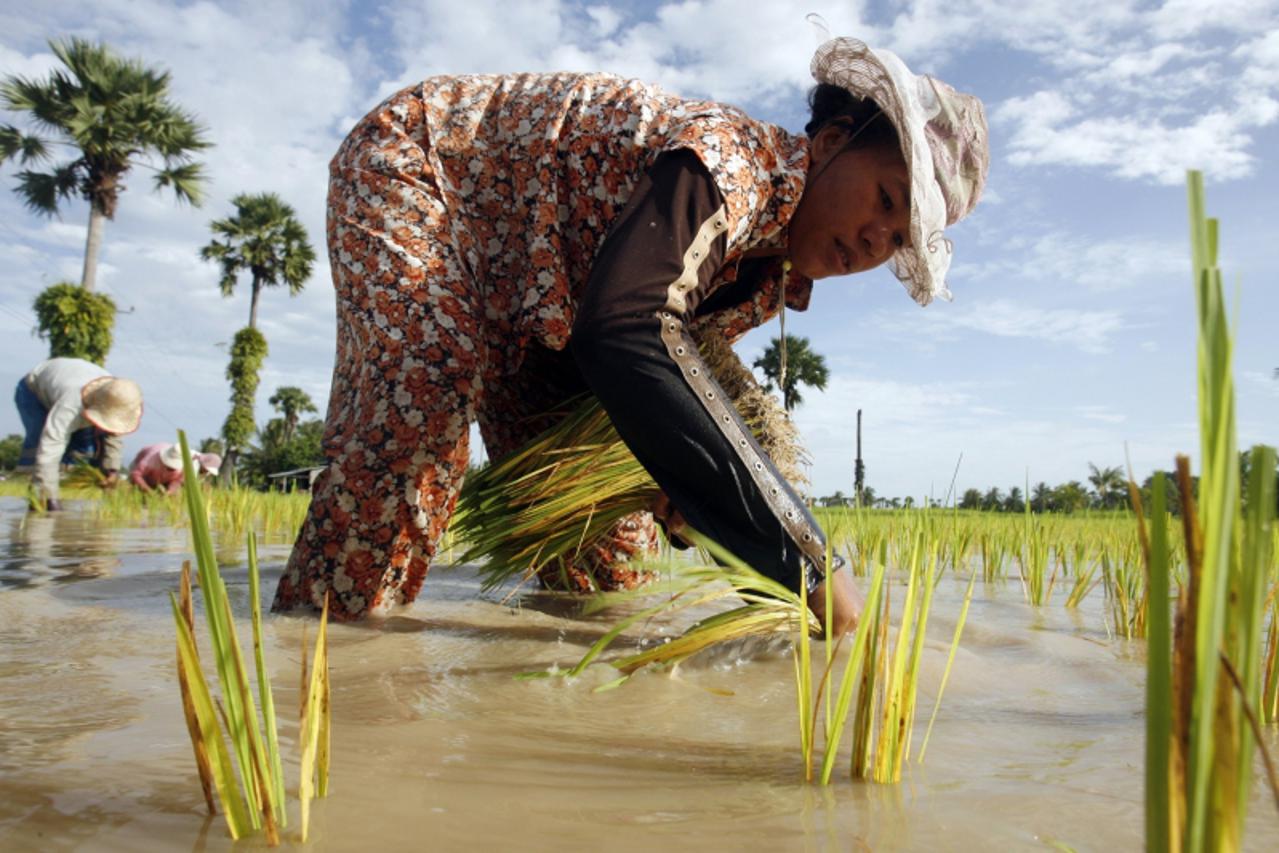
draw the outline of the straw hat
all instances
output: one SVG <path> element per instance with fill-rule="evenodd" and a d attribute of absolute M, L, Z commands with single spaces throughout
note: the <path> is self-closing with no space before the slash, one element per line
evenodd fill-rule
<path fill-rule="evenodd" d="M 199 453 L 194 455 L 198 461 L 203 471 L 211 476 L 218 476 L 221 463 L 221 456 L 216 453 Z"/>
<path fill-rule="evenodd" d="M 173 470 L 179 470 L 183 468 L 183 460 L 180 446 L 176 444 L 169 444 L 160 452 L 159 457 L 164 466 Z"/>
<path fill-rule="evenodd" d="M 103 376 L 90 381 L 83 386 L 81 394 L 84 417 L 97 427 L 110 434 L 122 435 L 134 432 L 139 426 L 143 410 L 142 394 L 138 385 L 130 380 L 107 376 Z"/>
<path fill-rule="evenodd" d="M 888 50 L 874 50 L 855 38 L 829 38 L 819 46 L 811 62 L 811 74 L 820 83 L 841 86 L 857 97 L 873 99 L 890 119 L 898 133 L 911 184 L 911 247 L 896 250 L 889 263 L 916 302 L 925 306 L 935 298 L 952 299 L 944 281 L 953 250 L 942 230 L 966 216 L 975 206 L 984 187 L 989 163 L 988 135 L 983 105 L 977 97 L 959 92 L 932 77 L 913 74 L 900 58 Z"/>

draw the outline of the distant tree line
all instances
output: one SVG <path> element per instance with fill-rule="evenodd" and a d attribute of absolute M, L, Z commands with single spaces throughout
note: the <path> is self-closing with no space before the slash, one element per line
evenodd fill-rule
<path fill-rule="evenodd" d="M 955 502 L 960 509 L 1015 513 L 1025 512 L 1027 508 L 1034 513 L 1070 513 L 1095 510 L 1102 511 L 1132 509 L 1127 479 L 1120 467 L 1099 467 L 1089 462 L 1090 473 L 1086 484 L 1076 479 L 1054 486 L 1042 481 L 1035 484 L 1028 495 L 1018 486 L 1012 486 L 1005 492 L 997 487 L 987 489 L 969 488 Z M 877 496 L 872 488 L 865 487 L 863 505 L 870 508 L 892 509 L 909 508 L 914 505 L 914 498 L 890 498 Z M 1164 471 L 1168 483 L 1167 502 L 1170 512 L 1179 516 L 1182 502 L 1176 483 L 1175 470 Z M 1248 482 L 1253 475 L 1248 454 L 1242 451 L 1239 455 L 1241 495 L 1246 502 Z M 852 506 L 855 501 L 840 490 L 832 495 L 816 499 L 815 503 L 822 506 Z M 1139 486 L 1143 507 L 1149 510 L 1154 476 L 1153 471 Z M 1191 495 L 1198 496 L 1198 477 L 1191 477 Z M 1279 468 L 1272 474 L 1279 486 Z"/>

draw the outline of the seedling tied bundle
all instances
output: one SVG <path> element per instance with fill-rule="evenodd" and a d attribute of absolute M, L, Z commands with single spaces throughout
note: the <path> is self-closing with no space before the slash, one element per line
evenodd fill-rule
<path fill-rule="evenodd" d="M 495 588 L 515 577 L 525 581 L 539 575 L 547 585 L 558 586 L 554 578 L 622 518 L 648 508 L 659 491 L 615 431 L 607 415 L 592 396 L 569 402 L 565 416 L 554 426 L 532 439 L 525 447 L 466 478 L 450 533 L 468 546 L 460 561 L 484 560 L 484 587 Z M 791 482 L 801 481 L 804 456 L 794 426 L 773 397 L 765 393 L 725 341 L 710 336 L 700 347 L 704 360 L 764 450 Z"/>
<path fill-rule="evenodd" d="M 184 494 L 190 518 L 207 630 L 222 696 L 215 700 L 202 670 L 197 644 L 189 564 L 183 566 L 178 594 L 171 598 L 177 634 L 178 677 L 184 711 L 209 814 L 216 812 L 213 794 L 217 795 L 232 838 L 239 839 L 264 829 L 268 843 L 275 847 L 287 822 L 283 774 L 273 696 L 264 661 L 256 542 L 252 531 L 248 537 L 249 591 L 255 666 L 261 717 L 255 703 L 224 581 L 216 565 L 207 509 L 191 461 L 185 434 L 178 432 L 184 460 Z M 306 841 L 311 797 L 327 795 L 330 745 L 330 694 L 327 643 L 327 600 L 316 639 L 313 666 L 308 676 L 304 637 L 302 657 L 302 700 L 300 716 L 300 841 Z"/>

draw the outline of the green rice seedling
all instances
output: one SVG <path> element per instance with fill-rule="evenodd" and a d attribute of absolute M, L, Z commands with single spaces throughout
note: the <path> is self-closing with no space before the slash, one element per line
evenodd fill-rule
<path fill-rule="evenodd" d="M 916 529 L 910 556 L 906 594 L 894 645 L 888 643 L 891 609 L 883 562 L 877 565 L 838 688 L 836 706 L 828 724 L 820 781 L 828 784 L 849 713 L 853 714 L 850 775 L 883 783 L 899 782 L 903 765 L 909 757 L 921 658 L 933 593 L 940 571 L 938 540 L 921 525 Z M 934 710 L 939 706 L 954 654 L 958 645 L 976 577 L 975 571 L 970 578 L 965 602 L 952 643 L 950 656 Z M 821 684 L 832 679 L 829 663 Z M 811 744 L 816 714 L 814 707 L 809 738 Z M 855 706 L 853 702 L 854 688 L 858 691 Z"/>
<path fill-rule="evenodd" d="M 1279 586 L 1272 586 L 1269 595 L 1270 622 L 1264 658 L 1264 681 L 1262 697 L 1262 712 L 1264 721 L 1269 724 L 1279 723 Z"/>
<path fill-rule="evenodd" d="M 188 510 L 207 627 L 220 686 L 221 701 L 215 703 L 201 667 L 196 642 L 188 572 L 183 573 L 178 597 L 170 596 L 178 635 L 179 683 L 199 771 L 209 804 L 208 788 L 216 789 L 232 838 L 238 839 L 264 828 L 270 846 L 279 843 L 279 828 L 286 824 L 284 790 L 272 696 L 263 655 L 259 579 L 255 540 L 251 532 L 248 539 L 248 566 L 257 686 L 264 713 L 259 718 L 224 582 L 217 567 L 203 492 L 193 473 L 185 433 L 178 432 L 187 473 L 183 491 Z M 327 652 L 322 649 L 316 655 L 327 660 Z M 321 620 L 322 647 L 326 620 Z M 302 834 L 306 833 L 305 807 Z"/>
<path fill-rule="evenodd" d="M 797 717 L 800 733 L 800 746 L 806 781 L 812 782 L 814 735 L 810 709 L 814 707 L 813 696 L 811 644 L 810 632 L 805 625 L 798 633 L 798 640 L 795 645 L 794 657 L 798 711 Z M 807 609 L 808 604 L 806 584 L 800 584 L 800 607 Z M 830 620 L 826 620 L 828 628 Z"/>
<path fill-rule="evenodd" d="M 823 754 L 820 780 L 823 785 L 829 783 L 843 731 L 852 707 L 853 686 L 860 684 L 859 705 L 864 696 L 873 696 L 873 692 L 867 689 L 865 675 L 872 668 L 866 664 L 875 654 L 874 640 L 885 627 L 880 617 L 883 612 L 880 606 L 881 597 L 886 600 L 887 594 L 885 583 L 886 565 L 881 562 L 876 565 L 861 618 L 854 633 L 853 641 L 840 681 L 835 708 L 827 727 L 828 734 Z M 867 739 L 870 733 L 856 724 L 861 715 L 855 715 L 853 734 L 855 751 L 858 738 Z M 808 715 L 809 742 L 813 740 L 815 725 L 816 706 Z M 823 683 L 830 681 L 831 666 L 829 662 L 822 679 Z M 811 764 L 806 764 L 806 778 L 811 779 Z M 805 759 L 811 759 L 811 750 Z"/>
<path fill-rule="evenodd" d="M 1157 604 L 1150 616 L 1147 713 L 1147 848 L 1153 851 L 1239 850 L 1254 768 L 1254 751 L 1261 742 L 1256 709 L 1261 705 L 1261 632 L 1273 542 L 1274 484 L 1269 476 L 1253 478 L 1246 509 L 1241 505 L 1235 427 L 1231 340 L 1217 262 L 1217 224 L 1204 215 L 1202 175 L 1192 171 L 1188 182 L 1198 328 L 1198 373 L 1201 461 L 1198 501 L 1193 493 L 1188 458 L 1177 459 L 1188 581 L 1178 597 L 1176 621 L 1166 618 L 1167 580 L 1170 573 L 1162 476 L 1157 478 L 1150 537 L 1147 541 L 1139 503 L 1135 501 L 1145 553 L 1149 588 Z M 1252 450 L 1251 471 L 1274 471 L 1275 451 L 1260 446 Z"/>
<path fill-rule="evenodd" d="M 974 529 L 970 526 L 961 526 L 955 523 L 952 534 L 949 538 L 950 546 L 950 557 L 949 562 L 952 569 L 957 572 L 967 566 L 968 555 L 974 535 Z"/>
<path fill-rule="evenodd" d="M 858 544 L 849 551 L 854 555 L 850 562 L 850 567 L 854 577 L 868 577 L 875 560 L 877 554 L 889 547 L 889 537 L 887 529 L 883 527 L 876 527 L 867 531 L 864 536 L 858 539 Z"/>
<path fill-rule="evenodd" d="M 983 577 L 985 582 L 990 583 L 1002 580 L 1004 573 L 1004 566 L 1008 553 L 1005 538 L 993 531 L 986 531 L 978 535 L 982 557 Z"/>
<path fill-rule="evenodd" d="M 896 782 L 900 780 L 901 768 L 909 751 L 918 680 L 918 669 L 937 572 L 936 550 L 934 546 L 926 567 L 918 550 L 912 560 L 911 573 L 896 641 L 892 655 L 892 664 L 884 684 L 884 698 L 871 778 L 878 782 Z"/>
<path fill-rule="evenodd" d="M 177 670 L 185 718 L 209 815 L 217 814 L 213 795 L 216 786 L 221 797 L 221 785 L 215 779 L 206 742 L 207 738 L 202 733 L 201 717 L 197 712 L 190 682 L 187 676 L 187 669 L 183 662 L 183 640 L 179 635 L 177 659 Z M 194 612 L 190 576 L 190 562 L 184 560 L 179 581 L 178 610 L 185 629 L 180 629 L 180 635 L 184 630 L 191 638 L 188 652 L 198 669 L 199 656 L 194 639 Z M 210 706 L 205 706 L 205 717 L 215 728 L 217 722 Z"/>
<path fill-rule="evenodd" d="M 1027 500 L 1025 514 L 1025 535 L 1020 556 L 1020 576 L 1027 601 L 1035 608 L 1048 604 L 1056 579 L 1056 566 L 1050 558 L 1050 544 L 1041 526 L 1031 513 Z M 1053 571 L 1049 573 L 1049 565 L 1053 566 Z"/>
<path fill-rule="evenodd" d="M 1147 580 L 1140 563 L 1114 557 L 1111 552 L 1103 552 L 1101 558 L 1102 577 L 1107 595 L 1108 611 L 1113 631 L 1128 640 L 1146 637 L 1147 605 Z"/>
<path fill-rule="evenodd" d="M 918 763 L 923 762 L 933 726 L 940 708 L 942 696 L 948 681 L 973 595 L 976 579 L 976 571 L 970 573 L 970 578 L 963 601 L 940 684 L 934 706 L 918 756 Z"/>
<path fill-rule="evenodd" d="M 1073 577 L 1065 603 L 1065 608 L 1074 609 L 1079 607 L 1083 600 L 1100 582 L 1098 575 L 1099 566 L 1098 562 L 1091 558 L 1091 551 L 1087 542 L 1077 541 L 1074 548 L 1074 558 L 1071 565 Z"/>
<path fill-rule="evenodd" d="M 218 788 L 232 837 L 237 839 L 265 825 L 270 843 L 279 843 L 276 827 L 283 813 L 283 804 L 271 800 L 276 787 L 270 778 L 267 760 L 262 748 L 262 737 L 234 627 L 224 583 L 217 568 L 208 531 L 206 512 L 191 466 L 185 435 L 179 432 L 188 483 L 183 486 L 191 521 L 197 561 L 199 583 L 204 603 L 206 619 L 223 698 L 221 706 L 240 773 L 240 788 L 232 788 L 229 773 Z M 210 695 L 195 653 L 194 636 L 174 597 L 173 608 L 178 631 L 185 680 L 200 699 Z M 217 755 L 225 754 L 220 729 L 214 728 L 212 741 L 205 739 L 206 750 Z M 202 701 L 198 705 L 211 712 L 212 705 Z M 251 573 L 257 572 L 255 561 L 250 568 Z"/>
<path fill-rule="evenodd" d="M 330 686 L 327 647 L 327 620 L 329 599 L 326 595 L 314 652 L 314 665 L 308 679 L 305 640 L 303 644 L 302 667 L 303 701 L 301 705 L 300 728 L 301 753 L 299 794 L 301 822 L 301 841 L 306 842 L 309 827 L 310 805 L 312 797 L 327 797 L 331 732 Z"/>

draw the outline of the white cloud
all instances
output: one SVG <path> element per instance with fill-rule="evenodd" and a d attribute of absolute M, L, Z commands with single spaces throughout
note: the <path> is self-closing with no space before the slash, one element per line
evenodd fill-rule
<path fill-rule="evenodd" d="M 384 94 L 430 74 L 521 71 L 600 70 L 646 79 L 685 95 L 701 95 L 736 103 L 798 96 L 811 83 L 804 54 L 815 44 L 811 26 L 803 18 L 812 7 L 797 3 L 772 3 L 753 8 L 748 16 L 734 0 L 662 3 L 638 21 L 633 7 L 580 7 L 554 0 L 516 4 L 487 0 L 461 4 L 440 0 L 389 3 L 385 12 L 395 18 L 396 56 L 403 71 L 380 87 Z M 826 15 L 833 32 L 873 35 L 874 29 L 861 22 L 860 3 L 852 3 Z M 492 26 L 498 18 L 506 23 L 501 27 Z"/>
<path fill-rule="evenodd" d="M 1263 91 L 1274 91 L 1279 88 L 1279 27 L 1265 32 L 1259 37 L 1240 45 L 1234 52 L 1234 56 L 1244 65 L 1245 69 L 1241 82 L 1244 86 Z"/>
<path fill-rule="evenodd" d="M 957 340 L 963 330 L 999 337 L 1035 340 L 1051 344 L 1073 347 L 1091 355 L 1109 352 L 1111 338 L 1126 326 L 1121 313 L 1115 310 L 1081 310 L 1066 308 L 1042 308 L 998 299 L 986 302 L 967 302 L 946 307 L 945 311 L 927 311 L 922 314 L 900 315 L 882 315 L 872 320 L 875 327 L 918 348 L 930 349 L 940 342 Z"/>
<path fill-rule="evenodd" d="M 1074 411 L 1076 415 L 1087 420 L 1099 421 L 1105 423 L 1122 423 L 1127 420 L 1127 416 L 1121 413 L 1117 413 L 1105 406 L 1095 405 L 1082 405 L 1075 407 Z"/>
<path fill-rule="evenodd" d="M 1239 373 L 1244 385 L 1250 387 L 1252 391 L 1266 393 L 1273 395 L 1279 395 L 1279 373 L 1250 370 Z"/>
<path fill-rule="evenodd" d="M 1125 326 L 1121 316 L 1117 311 L 1083 311 L 1072 309 L 1045 309 L 1021 305 L 1005 300 L 999 300 L 945 315 L 948 325 L 1003 337 L 1025 338 L 1072 346 L 1089 353 L 1102 353 L 1108 350 L 1110 337 Z"/>
<path fill-rule="evenodd" d="M 1008 139 L 1011 164 L 1099 169 L 1124 179 L 1169 184 L 1180 182 L 1186 168 L 1202 168 L 1214 179 L 1237 179 L 1253 174 L 1256 168 L 1254 132 L 1279 120 L 1279 7 L 1271 0 L 1232 0 L 1223 4 L 1175 0 L 1155 9 L 1139 2 L 1063 2 L 1048 0 L 1013 5 L 990 0 L 925 0 L 896 18 L 890 30 L 896 48 L 908 54 L 956 56 L 985 45 L 1024 52 L 1056 71 L 1051 87 L 1012 95 L 990 111 Z M 1241 38 L 1252 39 L 1235 48 Z"/>
<path fill-rule="evenodd" d="M 1166 0 L 1150 13 L 1150 21 L 1153 31 L 1161 37 L 1183 37 L 1207 31 L 1223 31 L 1231 33 L 1251 33 L 1266 28 L 1275 21 L 1277 9 L 1273 0 Z"/>
<path fill-rule="evenodd" d="M 1187 250 L 1182 244 L 1139 238 L 1103 240 L 1090 239 L 1066 233 L 1051 233 L 1038 236 L 1014 236 L 1005 240 L 998 257 L 985 263 L 957 264 L 950 276 L 953 281 L 1052 282 L 1056 290 L 1084 288 L 1095 293 L 1132 288 L 1152 283 L 1163 284 L 1173 276 L 1183 276 L 1188 268 Z"/>
<path fill-rule="evenodd" d="M 14 75 L 37 80 L 46 77 L 47 73 L 61 64 L 52 53 L 47 51 L 38 52 L 28 56 L 16 51 L 5 45 L 0 44 L 0 69 L 4 70 L 5 75 Z"/>
<path fill-rule="evenodd" d="M 1118 177 L 1174 185 L 1182 183 L 1187 168 L 1200 168 L 1209 176 L 1220 180 L 1245 177 L 1251 173 L 1256 159 L 1249 152 L 1253 139 L 1249 131 L 1254 127 L 1271 122 L 1275 116 L 1269 106 L 1259 110 L 1254 103 L 1234 113 L 1217 110 L 1201 114 L 1189 122 L 1173 124 L 1157 116 L 1088 116 L 1059 92 L 1042 91 L 1027 97 L 1009 99 L 994 111 L 994 119 L 1010 130 L 1008 162 L 1021 166 L 1070 166 L 1102 169 Z"/>

